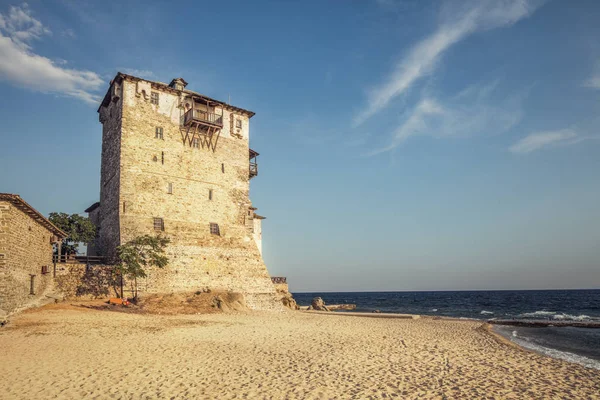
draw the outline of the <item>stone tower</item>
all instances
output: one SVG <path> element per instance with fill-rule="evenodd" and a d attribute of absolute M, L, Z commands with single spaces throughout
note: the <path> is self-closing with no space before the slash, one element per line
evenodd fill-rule
<path fill-rule="evenodd" d="M 261 217 L 256 214 L 249 198 L 249 182 L 258 172 L 256 160 L 258 153 L 249 148 L 249 123 L 254 113 L 185 89 L 187 83 L 181 78 L 174 79 L 168 84 L 150 81 L 118 72 L 98 109 L 102 130 L 100 201 L 86 210 L 99 229 L 98 239 L 90 249 L 91 253 L 114 259 L 117 246 L 141 234 L 168 236 L 171 240 L 167 253 L 170 261 L 166 269 L 152 269 L 140 289 L 148 293 L 194 291 L 206 287 L 243 293 L 250 308 L 270 308 L 278 306 L 273 285 L 261 255 Z"/>

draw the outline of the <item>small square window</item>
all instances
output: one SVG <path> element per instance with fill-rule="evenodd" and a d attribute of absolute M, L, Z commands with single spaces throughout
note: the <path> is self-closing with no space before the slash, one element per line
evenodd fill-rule
<path fill-rule="evenodd" d="M 213 198 L 213 190 L 211 189 L 209 189 L 209 197 L 208 195 L 209 200 L 212 200 Z"/>
<path fill-rule="evenodd" d="M 220 237 L 220 232 L 219 225 L 216 223 L 210 223 L 210 233 L 214 235 L 219 235 Z"/>
<path fill-rule="evenodd" d="M 154 230 L 157 231 L 164 231 L 164 222 L 163 218 L 154 218 Z"/>
<path fill-rule="evenodd" d="M 160 139 L 164 139 L 163 132 L 163 128 L 161 127 L 156 127 L 155 134 L 155 138 Z"/>
<path fill-rule="evenodd" d="M 192 147 L 195 148 L 199 148 L 199 139 L 197 138 L 193 138 L 192 141 Z"/>
<path fill-rule="evenodd" d="M 173 185 L 172 183 L 168 183 L 168 194 L 173 194 Z"/>
<path fill-rule="evenodd" d="M 235 125 L 237 129 L 241 129 L 242 127 L 242 120 L 240 119 L 236 119 Z"/>
<path fill-rule="evenodd" d="M 151 92 L 151 104 L 159 105 L 159 93 L 157 92 Z"/>

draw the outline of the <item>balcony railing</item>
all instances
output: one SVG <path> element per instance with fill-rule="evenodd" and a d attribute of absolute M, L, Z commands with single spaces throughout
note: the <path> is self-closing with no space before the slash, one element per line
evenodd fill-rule
<path fill-rule="evenodd" d="M 205 111 L 196 109 L 189 109 L 184 115 L 184 125 L 188 125 L 194 122 L 198 123 L 207 124 L 223 128 L 223 117 L 222 115 Z"/>
<path fill-rule="evenodd" d="M 105 258 L 101 256 L 88 256 L 82 255 L 84 256 L 74 255 L 61 255 L 59 256 L 55 254 L 53 256 L 53 263 L 59 263 L 78 264 L 80 263 L 85 264 L 89 264 L 93 265 L 100 264 L 104 263 Z"/>
<path fill-rule="evenodd" d="M 249 177 L 252 178 L 258 175 L 258 164 L 255 162 L 250 162 L 249 165 Z"/>

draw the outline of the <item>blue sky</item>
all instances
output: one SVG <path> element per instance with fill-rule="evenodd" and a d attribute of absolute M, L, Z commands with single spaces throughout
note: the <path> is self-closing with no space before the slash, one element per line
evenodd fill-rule
<path fill-rule="evenodd" d="M 257 112 L 251 123 L 251 146 L 259 152 L 260 176 L 252 181 L 252 201 L 267 218 L 264 224 L 264 256 L 271 274 L 288 276 L 292 291 L 600 288 L 600 137 L 598 112 L 600 108 L 600 3 L 596 1 L 335 1 L 177 2 L 105 2 L 57 0 L 22 3 L 0 1 L 0 191 L 19 194 L 46 215 L 51 211 L 80 212 L 98 199 L 101 131 L 95 108 L 117 70 L 165 82 L 182 75 L 189 83 L 189 88 Z"/>

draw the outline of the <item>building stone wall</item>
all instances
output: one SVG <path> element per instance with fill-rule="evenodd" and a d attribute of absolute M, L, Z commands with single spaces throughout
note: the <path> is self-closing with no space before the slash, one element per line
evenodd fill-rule
<path fill-rule="evenodd" d="M 55 279 L 55 290 L 59 293 L 66 299 L 90 299 L 105 298 L 109 296 L 116 296 L 118 292 L 113 285 L 113 272 L 114 266 L 110 265 L 87 265 L 83 263 L 62 263 L 54 265 Z"/>
<path fill-rule="evenodd" d="M 103 125 L 102 182 L 100 208 L 100 240 L 104 254 L 113 255 L 115 246 L 142 234 L 162 234 L 172 239 L 167 251 L 170 262 L 166 268 L 150 270 L 147 279 L 141 283 L 141 290 L 149 293 L 158 292 L 191 291 L 206 287 L 245 293 L 247 305 L 256 308 L 274 307 L 275 291 L 253 234 L 252 207 L 249 196 L 249 116 L 235 110 L 216 108 L 217 113 L 223 112 L 223 125 L 214 149 L 195 147 L 182 123 L 185 110 L 192 105 L 187 93 L 145 81 L 127 78 L 118 83 L 119 89 L 112 92 L 110 102 L 104 102 L 99 111 Z M 164 230 L 155 230 L 154 218 L 163 218 Z M 220 235 L 211 234 L 210 223 L 218 223 Z M 159 93 L 159 105 L 150 102 L 152 92 Z M 242 129 L 236 128 L 235 119 L 242 120 Z M 156 138 L 156 128 L 162 128 L 162 137 Z M 112 178 L 111 184 L 105 181 Z"/>
<path fill-rule="evenodd" d="M 262 257 L 262 218 L 253 218 L 252 225 L 252 230 L 253 238 Z"/>
<path fill-rule="evenodd" d="M 99 110 L 99 119 L 102 124 L 102 141 L 100 193 L 100 207 L 97 212 L 98 219 L 102 221 L 98 228 L 98 239 L 95 245 L 95 251 L 104 255 L 109 259 L 114 259 L 116 247 L 120 244 L 119 208 L 120 202 L 119 196 L 121 172 L 121 132 L 122 122 L 121 118 L 122 110 L 122 102 L 118 101 L 121 91 L 121 86 L 116 84 L 111 97 L 116 100 L 112 101 L 106 106 L 102 106 Z"/>
<path fill-rule="evenodd" d="M 53 288 L 52 267 L 52 243 L 54 234 L 8 201 L 0 201 L 0 309 L 10 313 L 26 306 L 43 297 L 45 293 Z M 42 266 L 48 266 L 48 274 L 42 274 Z M 32 275 L 34 284 L 34 294 L 30 294 Z"/>

